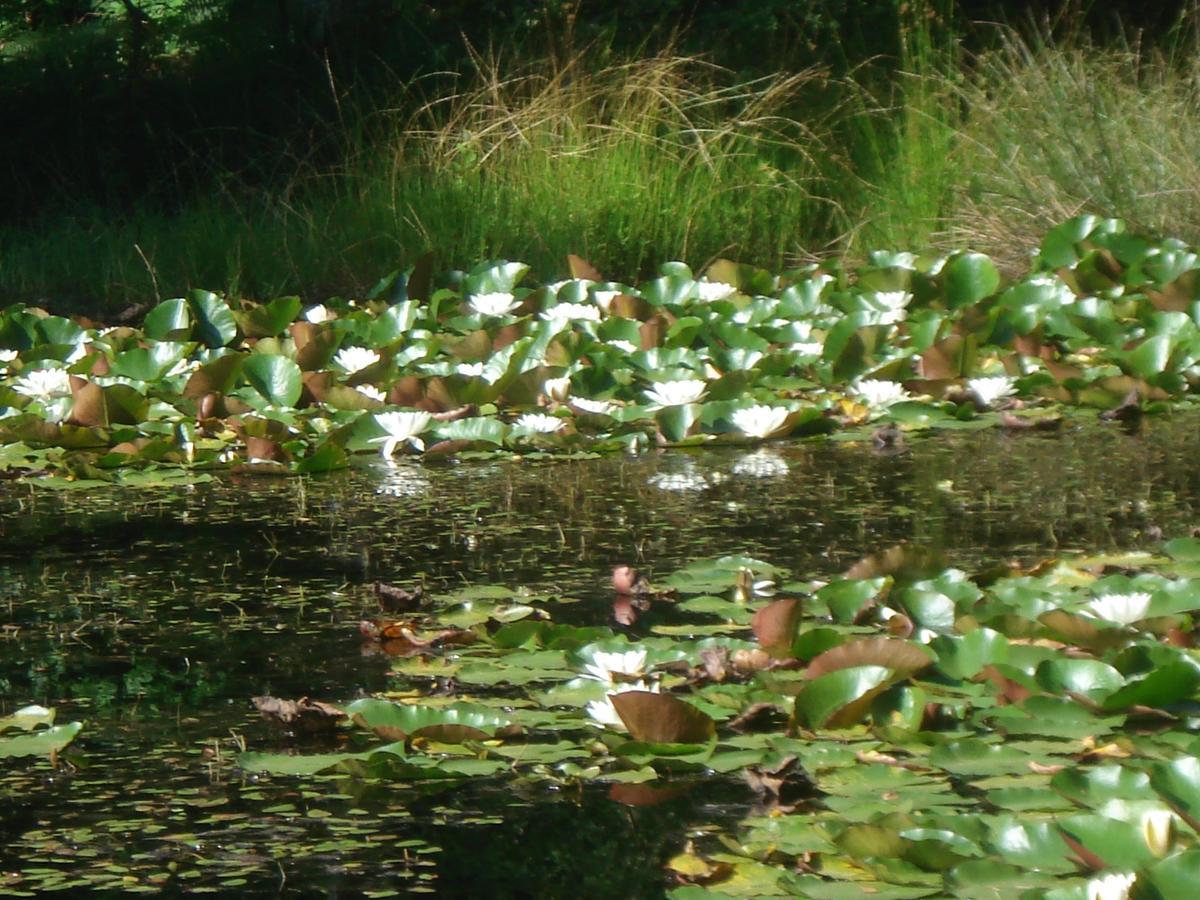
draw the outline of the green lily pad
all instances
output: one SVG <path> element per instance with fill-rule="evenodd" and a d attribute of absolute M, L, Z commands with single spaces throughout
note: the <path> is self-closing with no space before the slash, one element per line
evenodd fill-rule
<path fill-rule="evenodd" d="M 72 742 L 82 729 L 82 722 L 70 723 L 14 735 L 0 735 L 0 758 L 9 758 L 31 756 L 49 756 L 59 752 Z"/>
<path fill-rule="evenodd" d="M 444 743 L 458 743 L 468 740 L 488 740 L 512 731 L 513 722 L 489 708 L 465 703 L 458 703 L 444 707 L 433 707 L 402 704 L 367 698 L 350 703 L 344 710 L 360 725 L 391 741 L 409 741 L 415 738 L 426 738 Z"/>

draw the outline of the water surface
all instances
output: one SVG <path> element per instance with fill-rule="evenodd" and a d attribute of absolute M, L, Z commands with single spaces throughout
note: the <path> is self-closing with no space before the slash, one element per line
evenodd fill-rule
<path fill-rule="evenodd" d="M 285 749 L 292 741 L 259 719 L 248 699 L 261 694 L 342 702 L 382 690 L 431 690 L 392 675 L 388 657 L 365 653 L 357 622 L 379 612 L 370 585 L 377 580 L 445 594 L 471 585 L 498 584 L 556 596 L 556 621 L 612 625 L 610 566 L 629 562 L 659 577 L 696 558 L 743 553 L 785 567 L 799 580 L 832 575 L 871 551 L 905 540 L 938 548 L 969 571 L 1007 559 L 1030 562 L 1050 554 L 1144 548 L 1191 531 L 1200 494 L 1200 468 L 1193 462 L 1197 418 L 1150 421 L 1137 435 L 1088 421 L 1070 424 L 1058 435 L 971 432 L 910 441 L 905 452 L 884 454 L 857 443 L 776 444 L 753 451 L 711 450 L 575 460 L 521 459 L 385 466 L 374 459 L 327 477 L 282 480 L 228 476 L 184 489 L 57 492 L 16 484 L 0 485 L 0 715 L 31 702 L 58 708 L 59 721 L 85 721 L 68 767 L 28 759 L 0 761 L 0 892 L 36 888 L 351 895 L 427 890 L 449 896 L 659 896 L 666 888 L 661 865 L 697 831 L 739 819 L 753 799 L 738 781 L 713 780 L 660 807 L 630 807 L 610 801 L 602 788 L 572 792 L 483 781 L 465 785 L 367 784 L 343 777 L 271 778 L 243 773 L 231 761 L 238 748 Z M 669 611 L 625 629 L 635 639 Z"/>

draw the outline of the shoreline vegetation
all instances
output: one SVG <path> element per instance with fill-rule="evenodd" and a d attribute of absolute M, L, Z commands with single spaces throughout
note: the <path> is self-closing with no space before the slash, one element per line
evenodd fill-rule
<path fill-rule="evenodd" d="M 859 263 L 875 248 L 973 249 L 991 257 L 1005 276 L 1017 276 L 1047 229 L 1079 213 L 1123 218 L 1134 231 L 1200 242 L 1200 157 L 1192 138 L 1200 128 L 1200 83 L 1194 75 L 1194 9 L 1150 42 L 1133 33 L 1095 40 L 1065 12 L 1034 25 L 961 24 L 948 4 L 908 3 L 893 23 L 895 54 L 854 60 L 833 32 L 824 60 L 789 70 L 724 66 L 691 49 L 686 34 L 630 49 L 605 36 L 578 36 L 563 26 L 536 45 L 460 44 L 458 72 L 376 80 L 363 89 L 328 79 L 332 107 L 321 133 L 235 172 L 214 161 L 205 173 L 203 142 L 180 150 L 194 184 L 169 202 L 133 194 L 117 203 L 50 191 L 37 213 L 0 223 L 0 296 L 65 312 L 105 315 L 205 287 L 235 298 L 300 294 L 310 300 L 363 297 L 375 275 L 435 252 L 441 268 L 479 259 L 523 259 L 549 280 L 568 276 L 561 261 L 575 253 L 624 282 L 652 277 L 662 259 L 684 259 L 698 271 L 724 257 L 777 272 L 837 256 Z"/>
<path fill-rule="evenodd" d="M 500 453 L 573 456 L 823 436 L 872 442 L 881 453 L 903 452 L 906 432 L 955 429 L 1055 430 L 1074 408 L 1099 410 L 1102 417 L 1136 430 L 1144 415 L 1189 407 L 1200 378 L 1200 255 L 1176 238 L 1157 240 L 1129 231 L 1122 221 L 1081 215 L 1049 230 L 1022 278 L 1007 280 L 991 257 L 965 249 L 946 254 L 878 251 L 857 267 L 833 261 L 776 272 L 719 259 L 698 274 L 681 262 L 663 263 L 657 276 L 632 285 L 610 280 L 579 256 L 569 257 L 569 279 L 539 280 L 524 262 L 485 261 L 467 270 L 435 275 L 428 257 L 379 281 L 365 300 L 306 305 L 295 295 L 256 304 L 201 290 L 155 304 L 140 324 L 107 327 L 17 303 L 0 313 L 0 473 L 51 487 L 178 483 L 226 469 L 260 475 L 310 474 L 346 467 L 354 455 L 379 452 L 389 465 L 406 456 L 473 458 Z"/>

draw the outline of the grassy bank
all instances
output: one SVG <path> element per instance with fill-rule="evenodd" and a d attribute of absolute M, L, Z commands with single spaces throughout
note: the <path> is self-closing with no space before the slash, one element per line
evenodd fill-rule
<path fill-rule="evenodd" d="M 699 267 L 718 255 L 776 268 L 829 253 L 932 244 L 976 247 L 1017 271 L 1045 228 L 1080 210 L 1125 217 L 1138 229 L 1200 240 L 1200 154 L 1190 137 L 1200 130 L 1200 90 L 1180 36 L 1172 53 L 1128 43 L 1100 48 L 1078 38 L 995 30 L 987 53 L 966 60 L 956 53 L 957 38 L 916 15 L 903 25 L 899 74 L 885 80 L 873 64 L 839 78 L 820 70 L 748 78 L 669 51 L 631 59 L 597 46 L 539 61 L 476 53 L 462 78 L 400 85 L 388 96 L 345 95 L 327 137 L 340 146 L 338 166 L 307 164 L 305 148 L 296 147 L 285 186 L 267 193 L 215 172 L 209 190 L 171 212 L 136 204 L 124 214 L 52 201 L 38 222 L 0 231 L 0 296 L 67 307 L 114 309 L 201 286 L 260 298 L 295 292 L 311 297 L 361 294 L 379 275 L 433 250 L 446 268 L 492 257 L 521 258 L 540 272 L 563 272 L 567 253 L 584 255 L 611 278 L 634 278 L 662 259 L 681 258 Z"/>

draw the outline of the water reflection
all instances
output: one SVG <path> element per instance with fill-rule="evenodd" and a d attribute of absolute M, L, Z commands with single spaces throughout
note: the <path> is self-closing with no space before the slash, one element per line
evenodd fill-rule
<path fill-rule="evenodd" d="M 189 489 L 159 492 L 55 493 L 4 483 L 0 492 L 0 715 L 30 701 L 61 707 L 63 716 L 88 720 L 81 748 L 104 763 L 59 782 L 45 765 L 21 764 L 0 780 L 0 820 L 0 870 L 31 863 L 15 845 L 41 820 L 43 829 L 96 827 L 106 796 L 127 800 L 134 835 L 160 801 L 162 784 L 251 812 L 297 788 L 286 784 L 253 788 L 264 800 L 251 800 L 226 766 L 213 784 L 202 751 L 233 730 L 261 743 L 272 740 L 247 707 L 250 695 L 308 696 L 337 701 L 393 686 L 386 658 L 361 656 L 356 622 L 379 611 L 370 583 L 422 584 L 434 594 L 481 582 L 528 588 L 579 601 L 562 607 L 564 620 L 601 625 L 614 617 L 609 572 L 621 562 L 660 576 L 696 557 L 743 553 L 786 567 L 794 578 L 828 577 L 871 551 L 905 540 L 931 545 L 968 570 L 1010 557 L 1027 563 L 1052 553 L 1150 547 L 1193 528 L 1200 490 L 1200 468 L 1193 464 L 1197 419 L 1153 420 L 1136 436 L 1090 422 L 1069 427 L 1059 436 L 983 432 L 910 440 L 906 452 L 883 456 L 858 443 L 773 444 L 754 450 L 706 450 L 587 460 L 377 461 L 321 479 L 226 478 Z M 444 810 L 395 826 L 396 835 L 464 848 L 414 871 L 442 872 L 440 885 L 474 889 L 488 879 L 469 851 L 482 833 L 500 857 L 516 853 L 508 837 L 482 823 L 509 802 L 532 834 L 550 821 L 559 835 L 611 817 L 606 799 L 588 796 L 575 803 L 484 792 L 443 797 Z M 631 894 L 654 893 L 662 855 L 677 850 L 686 825 L 712 813 L 699 793 L 670 821 L 639 813 L 646 824 L 622 833 Z M 285 867 L 294 884 L 304 872 L 336 889 L 359 890 L 382 851 L 361 849 L 290 860 Z M 478 815 L 480 823 L 448 829 L 433 825 L 445 813 Z M 405 802 L 394 798 L 363 803 L 399 817 Z M 658 621 L 653 611 L 624 626 L 635 636 Z M 317 786 L 311 804 L 345 804 Z M 520 893 L 525 885 L 495 883 L 494 893 Z M 217 827 L 189 820 L 193 832 Z M 244 852 L 264 852 L 250 837 Z"/>
<path fill-rule="evenodd" d="M 431 483 L 422 470 L 415 464 L 407 464 L 390 461 L 388 465 L 382 467 L 378 485 L 375 489 L 378 494 L 402 498 L 422 497 L 430 491 Z"/>
<path fill-rule="evenodd" d="M 784 457 L 776 450 L 764 447 L 740 457 L 734 463 L 731 470 L 734 475 L 747 478 L 766 479 L 775 479 L 785 477 L 789 474 L 790 468 Z"/>

